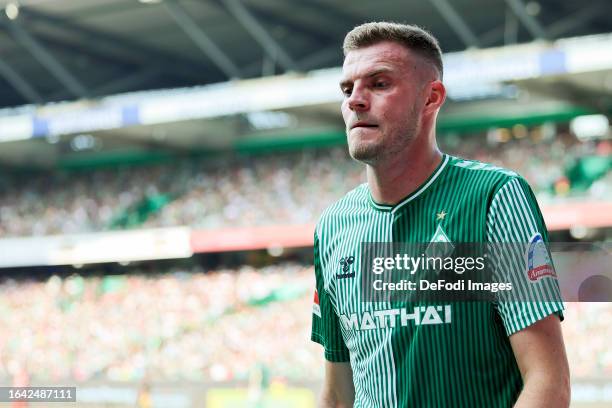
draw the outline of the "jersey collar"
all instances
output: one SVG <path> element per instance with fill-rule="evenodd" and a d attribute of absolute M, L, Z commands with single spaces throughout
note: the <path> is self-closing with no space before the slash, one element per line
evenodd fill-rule
<path fill-rule="evenodd" d="M 395 205 L 389 205 L 376 203 L 373 198 L 370 190 L 368 186 L 368 200 L 372 207 L 377 210 L 394 213 L 411 201 L 415 199 L 424 192 L 425 192 L 430 185 L 437 179 L 444 169 L 449 161 L 450 155 L 444 154 L 441 162 L 431 175 L 414 191 Z"/>

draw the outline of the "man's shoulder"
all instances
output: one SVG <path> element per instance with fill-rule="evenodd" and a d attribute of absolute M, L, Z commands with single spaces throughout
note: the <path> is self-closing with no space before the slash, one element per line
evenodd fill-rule
<path fill-rule="evenodd" d="M 522 183 L 526 183 L 522 176 L 512 170 L 490 163 L 453 156 L 450 156 L 448 166 L 452 171 L 460 180 L 462 185 L 467 185 L 461 181 L 469 180 L 471 185 L 477 186 L 484 189 L 495 192 L 512 180 L 518 180 Z"/>
<path fill-rule="evenodd" d="M 317 229 L 335 220 L 346 217 L 359 211 L 362 211 L 369 208 L 369 192 L 367 183 L 363 183 L 347 193 L 341 198 L 330 205 L 323 211 L 317 223 Z"/>
<path fill-rule="evenodd" d="M 500 176 L 503 176 L 508 178 L 521 177 L 515 171 L 490 163 L 480 161 L 471 159 L 467 159 L 456 156 L 449 156 L 450 158 L 448 165 L 451 167 L 461 169 L 467 172 L 486 172 Z"/>

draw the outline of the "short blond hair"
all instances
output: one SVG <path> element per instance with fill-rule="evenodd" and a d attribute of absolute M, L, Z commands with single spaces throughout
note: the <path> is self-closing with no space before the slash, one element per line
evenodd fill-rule
<path fill-rule="evenodd" d="M 391 22 L 370 22 L 355 27 L 345 36 L 343 44 L 343 52 L 345 57 L 351 51 L 370 46 L 381 42 L 388 41 L 394 42 L 400 44 L 419 55 L 434 66 L 438 73 L 440 79 L 443 79 L 443 73 L 442 52 L 437 39 L 431 34 L 425 30 L 415 25 L 403 24 Z"/>

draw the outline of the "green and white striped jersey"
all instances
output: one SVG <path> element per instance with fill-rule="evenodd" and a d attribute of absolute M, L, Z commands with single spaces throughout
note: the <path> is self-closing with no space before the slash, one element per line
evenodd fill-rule
<path fill-rule="evenodd" d="M 423 243 L 437 241 L 441 234 L 451 243 L 528 242 L 548 239 L 545 225 L 534 195 L 525 180 L 513 172 L 487 164 L 444 155 L 441 163 L 432 175 L 418 189 L 394 206 L 375 204 L 366 183 L 358 187 L 323 212 L 315 231 L 314 254 L 316 285 L 311 339 L 323 345 L 325 358 L 334 362 L 351 362 L 355 391 L 355 407 L 507 407 L 513 404 L 522 389 L 522 380 L 508 337 L 554 312 L 562 319 L 563 304 L 559 301 L 506 302 L 498 300 L 487 302 L 450 302 L 443 304 L 364 302 L 361 284 L 361 242 L 406 242 Z M 535 280 L 527 273 L 516 273 L 512 278 L 516 285 L 534 285 L 544 291 L 559 292 L 558 283 L 551 264 L 547 271 L 536 271 Z"/>

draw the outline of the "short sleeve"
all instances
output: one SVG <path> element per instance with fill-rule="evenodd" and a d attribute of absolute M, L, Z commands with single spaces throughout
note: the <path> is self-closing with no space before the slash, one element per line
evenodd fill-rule
<path fill-rule="evenodd" d="M 558 281 L 548 246 L 548 235 L 542 215 L 532 190 L 524 179 L 515 177 L 506 182 L 494 195 L 487 214 L 487 242 L 494 276 L 501 281 L 511 283 L 513 290 L 506 293 L 498 292 L 495 307 L 501 318 L 506 332 L 508 336 L 521 330 L 554 313 L 562 320 L 564 307 L 561 296 Z"/>
<path fill-rule="evenodd" d="M 345 362 L 349 361 L 349 352 L 342 337 L 338 316 L 333 308 L 331 299 L 325 288 L 319 249 L 319 240 L 315 231 L 314 244 L 314 265 L 316 282 L 313 303 L 311 340 L 324 346 L 325 359 L 332 362 Z"/>

